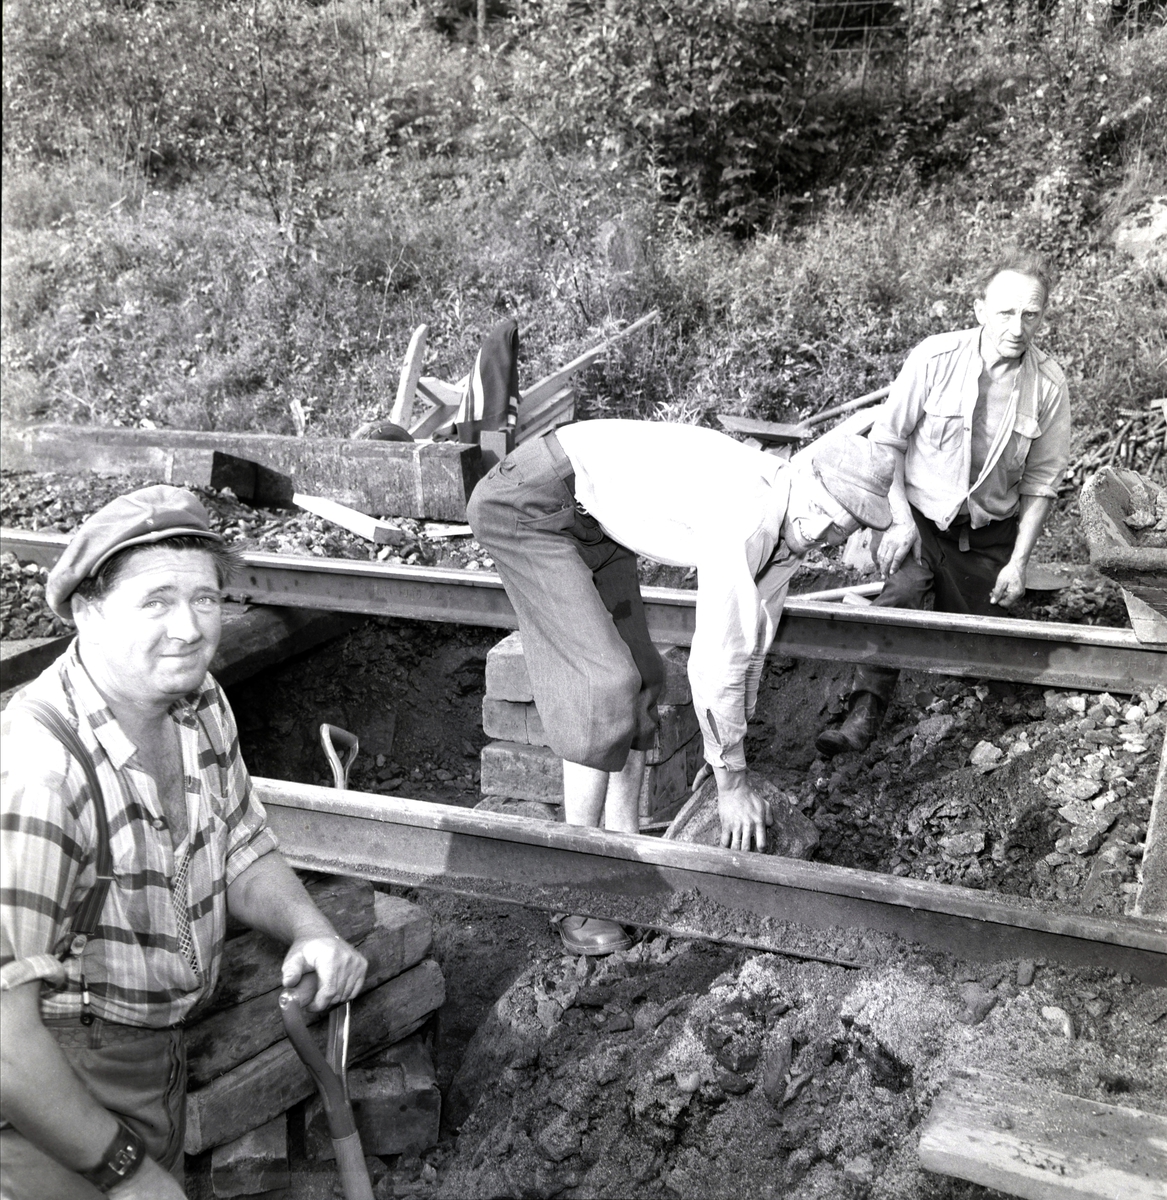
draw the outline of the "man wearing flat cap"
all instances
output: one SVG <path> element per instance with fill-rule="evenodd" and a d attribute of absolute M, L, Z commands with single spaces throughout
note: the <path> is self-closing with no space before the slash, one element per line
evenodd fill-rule
<path fill-rule="evenodd" d="M 116 499 L 83 523 L 50 574 L 45 596 L 55 612 L 77 625 L 77 637 L 60 660 L 14 697 L 4 714 L 0 757 L 3 832 L 0 916 L 0 1056 L 3 1066 L 0 1192 L 6 1200 L 109 1196 L 158 1200 L 181 1196 L 186 1077 L 181 1022 L 215 988 L 228 915 L 290 945 L 282 967 L 285 986 L 314 970 L 319 981 L 312 1007 L 318 1011 L 360 992 L 365 960 L 337 936 L 281 856 L 250 785 L 229 704 L 208 670 L 219 641 L 221 592 L 233 562 L 197 498 L 183 489 L 157 485 Z"/>
<path fill-rule="evenodd" d="M 638 802 L 645 761 L 658 721 L 656 705 L 665 677 L 664 664 L 649 635 L 637 578 L 636 555 L 698 570 L 696 620 L 688 671 L 707 760 L 716 778 L 722 846 L 746 850 L 764 847 L 769 807 L 748 785 L 743 745 L 766 655 L 776 632 L 791 576 L 810 547 L 840 544 L 861 525 L 886 529 L 892 520 L 887 498 L 894 471 L 893 457 L 860 437 L 832 434 L 790 463 L 740 444 L 722 433 L 689 425 L 599 419 L 572 425 L 520 446 L 486 475 L 472 495 L 467 514 L 475 534 L 491 554 L 517 614 L 533 693 L 549 745 L 563 759 L 565 821 L 633 834 L 639 831 Z M 570 915 L 560 923 L 561 938 L 571 953 L 606 954 L 629 945 L 626 933 L 616 923 Z"/>

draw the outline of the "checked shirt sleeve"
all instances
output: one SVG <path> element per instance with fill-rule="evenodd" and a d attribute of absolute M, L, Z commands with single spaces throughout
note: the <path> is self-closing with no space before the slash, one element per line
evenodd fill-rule
<path fill-rule="evenodd" d="M 70 760 L 61 744 L 31 716 L 13 711 L 14 705 L 4 715 L 0 738 L 0 990 L 8 990 L 38 979 L 63 986 L 67 973 L 53 951 L 66 922 L 67 904 L 86 865 L 86 839 L 78 815 L 84 799 L 80 768 Z"/>
<path fill-rule="evenodd" d="M 225 881 L 228 886 L 251 864 L 270 851 L 278 848 L 278 840 L 267 825 L 265 809 L 253 793 L 250 776 L 242 757 L 236 723 L 228 701 L 216 683 L 206 694 L 217 725 L 215 733 L 224 776 L 225 819 L 230 832 L 225 868 Z"/>

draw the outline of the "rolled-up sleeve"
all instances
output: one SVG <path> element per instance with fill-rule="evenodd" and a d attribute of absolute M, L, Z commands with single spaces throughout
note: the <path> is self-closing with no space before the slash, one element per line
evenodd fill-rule
<path fill-rule="evenodd" d="M 703 735 L 706 761 L 712 766 L 732 770 L 745 769 L 744 742 L 764 658 L 776 624 L 775 607 L 779 615 L 785 592 L 768 594 L 765 602 L 755 583 L 755 573 L 768 556 L 773 543 L 756 531 L 736 537 L 729 531 L 707 534 L 698 567 L 696 626 L 689 659 L 689 674 L 695 709 Z"/>
<path fill-rule="evenodd" d="M 1023 495 L 1056 498 L 1062 478 L 1069 464 L 1071 441 L 1071 409 L 1066 381 L 1060 376 L 1049 383 L 1047 392 L 1048 402 L 1039 416 L 1040 436 L 1034 439 L 1030 445 L 1018 491 Z"/>
<path fill-rule="evenodd" d="M 37 979 L 63 985 L 67 973 L 54 952 L 66 921 L 68 904 L 86 862 L 76 806 L 80 783 L 67 778 L 71 763 L 60 743 L 30 716 L 5 714 L 0 735 L 0 972 L 0 990 L 8 990 Z"/>

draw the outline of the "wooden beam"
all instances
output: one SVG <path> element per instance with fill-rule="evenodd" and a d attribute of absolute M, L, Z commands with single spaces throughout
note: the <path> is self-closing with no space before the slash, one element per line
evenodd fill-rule
<path fill-rule="evenodd" d="M 290 481 L 285 503 L 291 503 L 292 490 L 325 497 L 369 513 L 455 521 L 464 520 L 467 498 L 483 472 L 479 447 L 451 442 L 418 444 L 367 440 L 172 430 L 148 430 L 59 425 L 45 425 L 14 429 L 6 422 L 0 442 L 6 468 L 14 470 L 121 473 L 145 480 L 191 486 L 227 486 L 214 478 L 215 457 L 227 455 Z"/>
<path fill-rule="evenodd" d="M 295 505 L 378 545 L 390 544 L 401 539 L 401 531 L 373 517 L 335 501 L 307 495 L 298 492 L 293 495 Z"/>
<path fill-rule="evenodd" d="M 785 424 L 719 413 L 718 420 L 723 428 L 730 432 L 743 434 L 756 438 L 765 444 L 788 443 L 803 441 L 813 437 L 813 430 L 806 424 Z"/>
<path fill-rule="evenodd" d="M 521 443 L 568 422 L 574 419 L 575 407 L 575 389 L 568 385 L 539 405 L 537 411 L 526 412 L 521 408 L 519 412 L 519 421 L 516 441 Z"/>
<path fill-rule="evenodd" d="M 938 1094 L 920 1133 L 919 1152 L 921 1163 L 927 1170 L 964 1179 L 1030 1200 L 1164 1200 L 1167 1190 L 1167 1118 L 1137 1109 L 1093 1101 L 985 1074 L 955 1076 Z"/>
<path fill-rule="evenodd" d="M 803 424 L 813 427 L 823 423 L 835 417 L 883 400 L 890 394 L 890 386 L 886 386 L 849 401 L 822 411 L 807 419 Z"/>
<path fill-rule="evenodd" d="M 415 329 L 408 346 L 404 359 L 394 404 L 389 419 L 394 423 L 404 428 L 408 428 L 411 420 L 414 398 L 421 372 L 429 327 L 423 323 Z"/>
<path fill-rule="evenodd" d="M 314 1091 L 312 1080 L 290 1043 L 284 1039 L 202 1088 L 188 1093 L 185 1153 L 194 1154 L 236 1138 L 268 1122 Z M 429 959 L 357 998 L 352 1005 L 349 1058 L 352 1062 L 414 1033 L 445 1000 L 444 978 L 436 962 Z M 312 1032 L 323 1050 L 326 1031 L 317 1025 Z"/>
<path fill-rule="evenodd" d="M 1165 737 L 1145 840 L 1145 845 L 1140 872 L 1141 882 L 1135 906 L 1135 915 L 1167 920 L 1167 739 Z"/>
<path fill-rule="evenodd" d="M 654 310 L 580 355 L 564 366 L 539 380 L 521 395 L 520 412 L 524 404 L 537 405 L 552 396 L 568 383 L 575 374 L 600 358 L 614 345 L 658 320 L 659 310 Z"/>
<path fill-rule="evenodd" d="M 235 1006 L 213 1014 L 189 1026 L 186 1032 L 189 1086 L 197 1089 L 256 1055 L 285 1036 L 277 1000 L 281 987 L 278 974 L 271 989 Z M 432 944 L 432 921 L 428 914 L 405 901 L 399 899 L 391 908 L 378 912 L 379 923 L 357 946 L 368 962 L 365 991 L 401 974 L 425 958 Z M 311 1024 L 324 1015 L 310 1012 L 305 1015 Z"/>

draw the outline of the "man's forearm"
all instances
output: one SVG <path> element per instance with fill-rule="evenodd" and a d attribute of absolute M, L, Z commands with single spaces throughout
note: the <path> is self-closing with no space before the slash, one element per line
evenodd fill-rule
<path fill-rule="evenodd" d="M 40 980 L 0 993 L 0 1060 L 4 1072 L 2 1116 L 33 1143 L 63 1165 L 77 1172 L 97 1167 L 117 1132 L 117 1121 L 109 1111 L 100 1105 L 74 1072 L 61 1049 L 39 1017 Z"/>
<path fill-rule="evenodd" d="M 304 887 L 278 851 L 270 851 L 248 866 L 227 888 L 227 907 L 233 917 L 285 944 L 309 937 L 335 937 L 337 932 L 318 909 Z"/>
<path fill-rule="evenodd" d="M 1020 506 L 1018 530 L 1011 557 L 1011 561 L 1020 566 L 1026 566 L 1039 538 L 1053 503 L 1051 498 L 1042 496 L 1022 495 L 1020 499 Z"/>
<path fill-rule="evenodd" d="M 906 494 L 905 471 L 905 453 L 895 447 L 884 444 L 885 448 L 891 452 L 895 461 L 894 477 L 889 491 L 888 498 L 894 524 L 914 524 L 910 503 Z"/>

